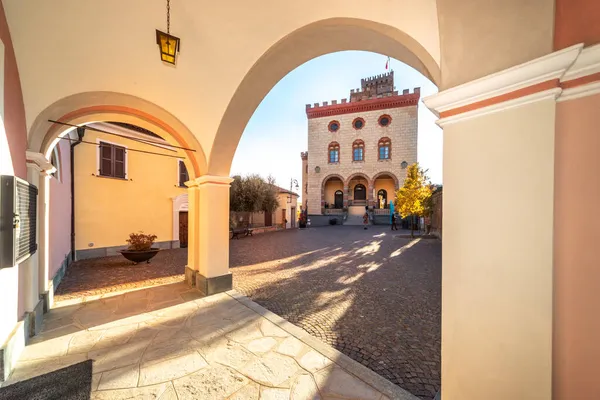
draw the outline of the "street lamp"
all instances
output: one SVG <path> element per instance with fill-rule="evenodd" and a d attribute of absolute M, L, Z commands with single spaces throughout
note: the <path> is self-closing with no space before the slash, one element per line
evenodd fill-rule
<path fill-rule="evenodd" d="M 292 178 L 291 177 L 290 186 L 290 194 L 288 198 L 288 203 L 292 204 L 292 193 L 294 184 L 297 191 L 299 188 L 298 181 Z"/>

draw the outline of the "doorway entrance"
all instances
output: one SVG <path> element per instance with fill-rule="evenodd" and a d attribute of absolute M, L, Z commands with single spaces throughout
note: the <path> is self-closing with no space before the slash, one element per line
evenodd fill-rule
<path fill-rule="evenodd" d="M 354 200 L 365 201 L 366 201 L 366 189 L 364 185 L 362 184 L 357 184 L 354 188 Z"/>
<path fill-rule="evenodd" d="M 179 212 L 179 235 L 180 247 L 183 248 L 187 248 L 188 246 L 188 212 L 186 211 L 184 212 Z"/>
<path fill-rule="evenodd" d="M 343 192 L 340 190 L 339 190 L 335 192 L 334 199 L 334 208 L 339 209 L 343 208 Z"/>
<path fill-rule="evenodd" d="M 377 208 L 383 209 L 387 208 L 387 191 L 383 189 L 380 189 L 378 192 L 377 197 L 378 201 L 377 206 Z"/>
<path fill-rule="evenodd" d="M 265 212 L 264 222 L 265 226 L 272 226 L 272 221 L 273 213 L 267 212 Z"/>

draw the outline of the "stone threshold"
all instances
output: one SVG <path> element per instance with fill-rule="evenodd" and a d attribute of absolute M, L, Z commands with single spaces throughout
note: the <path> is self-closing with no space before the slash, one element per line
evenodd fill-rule
<path fill-rule="evenodd" d="M 318 339 L 309 334 L 305 331 L 281 317 L 266 309 L 245 296 L 241 294 L 234 289 L 225 293 L 240 303 L 252 310 L 280 328 L 331 360 L 340 367 L 391 399 L 400 400 L 420 400 L 419 398 L 389 381 L 383 377 L 344 354 Z"/>

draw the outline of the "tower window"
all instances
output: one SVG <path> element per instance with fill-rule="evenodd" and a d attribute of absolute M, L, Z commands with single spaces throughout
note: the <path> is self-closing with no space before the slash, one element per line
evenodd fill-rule
<path fill-rule="evenodd" d="M 365 124 L 365 120 L 362 118 L 359 117 L 355 119 L 354 120 L 352 124 L 354 128 L 354 129 L 359 130 L 363 128 Z"/>
<path fill-rule="evenodd" d="M 364 161 L 364 142 L 361 140 L 356 140 L 353 144 L 353 161 Z"/>
<path fill-rule="evenodd" d="M 339 121 L 334 120 L 330 122 L 328 126 L 328 130 L 333 133 L 338 131 L 340 127 L 340 125 Z"/>
<path fill-rule="evenodd" d="M 388 126 L 391 122 L 391 116 L 384 114 L 379 117 L 378 122 L 380 126 L 384 127 Z"/>
<path fill-rule="evenodd" d="M 388 138 L 381 138 L 379 141 L 378 145 L 379 153 L 379 159 L 381 160 L 390 159 L 391 157 L 391 140 Z"/>
<path fill-rule="evenodd" d="M 338 163 L 339 161 L 339 144 L 336 142 L 334 142 L 329 145 L 328 151 L 329 153 L 329 163 Z"/>

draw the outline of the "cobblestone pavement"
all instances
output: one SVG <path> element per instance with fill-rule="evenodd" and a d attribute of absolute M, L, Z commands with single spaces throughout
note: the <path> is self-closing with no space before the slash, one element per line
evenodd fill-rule
<path fill-rule="evenodd" d="M 329 347 L 245 298 L 234 293 L 223 293 L 204 298 L 184 283 L 180 282 L 131 292 L 80 304 L 55 308 L 44 316 L 43 329 L 25 348 L 8 381 L 2 383 L 2 387 L 92 359 L 91 400 L 156 399 L 160 400 L 207 399 L 251 400 L 266 399 L 352 399 L 387 400 L 391 398 L 408 400 L 412 397 L 351 360 L 345 360 Z"/>
<path fill-rule="evenodd" d="M 230 256 L 235 288 L 256 302 L 293 323 L 401 387 L 424 399 L 432 399 L 440 386 L 441 329 L 441 243 L 436 240 L 416 240 L 395 237 L 388 228 L 374 226 L 365 231 L 360 227 L 334 226 L 282 232 L 232 242 Z"/>
<path fill-rule="evenodd" d="M 388 228 L 373 226 L 365 231 L 362 227 L 333 226 L 271 233 L 230 241 L 230 264 L 232 268 L 234 288 L 248 297 L 371 369 L 399 386 L 424 399 L 432 399 L 440 385 L 441 321 L 441 244 L 436 240 L 414 240 L 396 237 Z M 132 266 L 120 256 L 78 262 L 69 268 L 58 290 L 57 301 L 140 287 L 168 283 L 182 279 L 187 253 L 185 249 L 160 252 L 149 265 Z"/>

